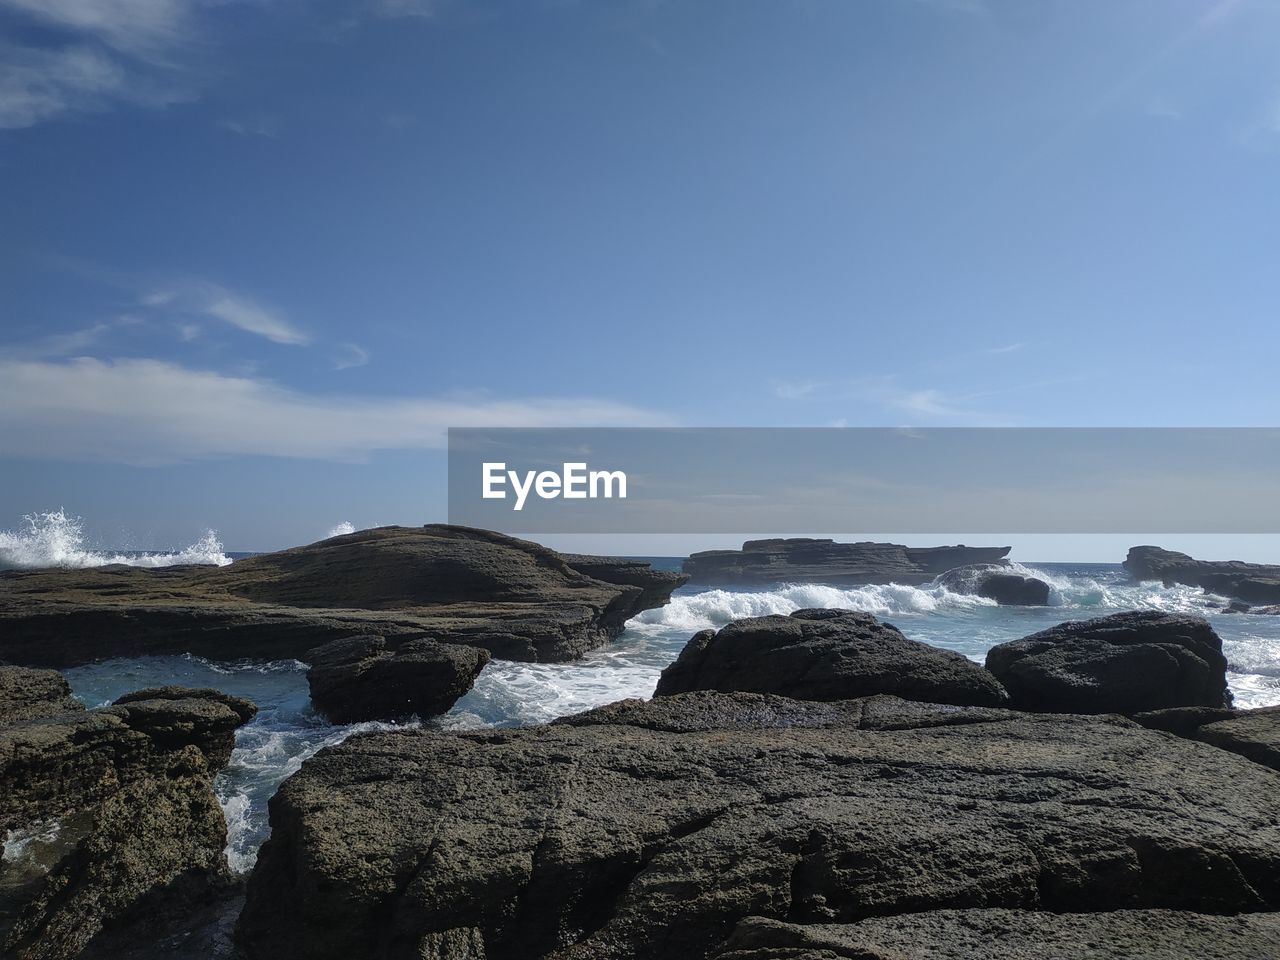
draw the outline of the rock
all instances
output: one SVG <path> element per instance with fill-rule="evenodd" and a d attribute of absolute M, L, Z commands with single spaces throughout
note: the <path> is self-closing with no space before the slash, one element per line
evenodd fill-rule
<path fill-rule="evenodd" d="M 935 583 L 956 593 L 982 596 L 994 600 L 1001 605 L 1038 606 L 1048 605 L 1050 597 L 1049 583 L 1037 578 L 1009 572 L 1007 564 L 975 564 L 949 570 L 938 577 Z"/>
<path fill-rule="evenodd" d="M 747 917 L 835 924 L 949 908 L 1017 908 L 1062 912 L 1162 908 L 1222 913 L 1274 911 L 1280 899 L 1280 799 L 1274 772 L 1211 746 L 1150 731 L 1121 718 L 1033 715 L 986 709 L 907 705 L 886 728 L 873 720 L 895 715 L 883 697 L 868 716 L 865 705 L 788 704 L 758 696 L 697 693 L 653 702 L 654 717 L 635 702 L 549 726 L 455 734 L 425 729 L 358 736 L 315 756 L 284 784 L 271 803 L 271 833 L 250 879 L 237 936 L 249 960 L 389 960 L 406 957 L 652 960 L 706 957 Z"/>
<path fill-rule="evenodd" d="M 1228 707 L 1172 707 L 1153 711 L 1139 712 L 1132 715 L 1132 719 L 1150 729 L 1162 730 L 1179 736 L 1190 737 L 1203 725 L 1220 720 L 1231 719 L 1242 712 Z"/>
<path fill-rule="evenodd" d="M 683 569 L 693 583 L 703 584 L 754 585 L 788 582 L 814 582 L 839 585 L 896 583 L 911 585 L 927 583 L 951 568 L 967 565 L 998 562 L 1010 552 L 1010 547 L 967 547 L 963 545 L 927 548 L 914 548 L 897 544 L 868 542 L 839 543 L 829 539 L 794 538 L 746 541 L 741 550 L 717 550 L 694 553 L 684 562 Z"/>
<path fill-rule="evenodd" d="M 385 637 L 390 648 L 427 635 L 443 642 L 479 646 L 502 658 L 537 661 L 568 661 L 616 636 L 631 616 L 664 602 L 686 577 L 633 562 L 577 557 L 587 576 L 554 551 L 530 542 L 465 527 L 433 525 L 419 528 L 387 527 L 336 537 L 310 545 L 244 559 L 224 567 L 188 566 L 149 569 L 121 566 L 0 572 L 0 658 L 30 666 L 62 666 L 93 661 L 108 651 L 114 656 L 189 653 L 221 660 L 302 658 L 309 650 L 335 639 L 371 634 Z"/>
<path fill-rule="evenodd" d="M 1236 716 L 1201 725 L 1194 733 L 1195 739 L 1238 754 L 1256 763 L 1280 770 L 1280 707 L 1270 707 L 1257 710 L 1238 712 Z"/>
<path fill-rule="evenodd" d="M 1097 960 L 1254 960 L 1280 956 L 1280 914 L 1257 914 L 1229 917 L 1169 910 L 1121 910 L 1100 913 L 1064 914 L 1025 910 L 980 909 L 936 911 L 865 920 L 854 924 L 798 924 L 753 917 L 740 923 L 714 960 L 916 960 L 1038 960 L 1066 958 Z"/>
<path fill-rule="evenodd" d="M 696 690 L 737 691 L 778 694 L 803 700 L 844 700 L 884 693 L 921 701 L 976 706 L 999 706 L 1007 700 L 1005 692 L 991 674 L 960 654 L 910 640 L 890 624 L 881 624 L 873 615 L 852 610 L 800 610 L 788 616 L 770 616 L 733 621 L 718 631 L 708 629 L 694 636 L 658 680 L 656 697 Z"/>
<path fill-rule="evenodd" d="M 256 711 L 252 703 L 215 692 L 170 687 L 137 692 L 104 709 L 77 709 L 0 725 L 0 831 L 7 835 L 4 860 L 0 868 L 0 953 L 18 960 L 69 960 L 80 955 L 102 931 L 187 912 L 193 904 L 224 890 L 232 881 L 223 855 L 227 827 L 212 787 L 212 775 L 229 754 L 232 732 Z"/>
<path fill-rule="evenodd" d="M 1222 707 L 1230 704 L 1221 639 L 1202 617 L 1151 611 L 1131 611 L 1085 621 L 1066 622 L 1027 637 L 993 647 L 987 653 L 986 666 L 1008 690 L 1011 706 L 1028 710 L 1080 713 L 1135 713 L 1182 706 Z"/>
<path fill-rule="evenodd" d="M 364 636 L 334 641 L 307 654 L 311 666 L 307 674 L 313 704 L 334 723 L 400 719 L 415 715 L 424 718 L 447 712 L 470 688 L 490 657 L 487 651 L 479 648 L 437 643 L 427 639 L 412 640 L 393 652 L 387 650 L 384 637 Z"/>
<path fill-rule="evenodd" d="M 1238 561 L 1200 561 L 1185 554 L 1146 545 L 1131 547 L 1123 566 L 1137 580 L 1158 580 L 1168 585 L 1179 584 L 1202 587 L 1210 592 L 1224 595 L 1251 605 L 1280 605 L 1280 565 L 1255 564 Z"/>
<path fill-rule="evenodd" d="M 53 670 L 35 669 L 0 665 L 0 724 L 49 717 L 63 713 L 84 710 L 83 705 L 72 696 L 71 688 L 62 675 Z"/>

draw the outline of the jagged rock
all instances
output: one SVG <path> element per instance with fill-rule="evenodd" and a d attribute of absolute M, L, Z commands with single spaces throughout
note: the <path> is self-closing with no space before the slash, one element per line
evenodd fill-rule
<path fill-rule="evenodd" d="M 364 636 L 334 641 L 307 654 L 310 667 L 307 674 L 313 704 L 335 723 L 399 719 L 414 715 L 425 718 L 447 712 L 454 703 L 470 689 L 489 658 L 488 652 L 479 648 L 437 643 L 427 639 L 411 640 L 392 653 L 381 636 Z"/>
<path fill-rule="evenodd" d="M 1200 561 L 1185 554 L 1153 546 L 1146 545 L 1131 547 L 1122 566 L 1137 580 L 1159 580 L 1167 585 L 1180 584 L 1201 587 L 1213 593 L 1221 594 L 1251 605 L 1280 605 L 1280 565 L 1255 564 L 1238 561 Z"/>
<path fill-rule="evenodd" d="M 927 583 L 951 568 L 967 565 L 998 562 L 1009 553 L 1011 547 L 967 547 L 963 545 L 926 548 L 915 548 L 897 544 L 868 542 L 839 543 L 829 539 L 793 538 L 746 541 L 741 550 L 716 550 L 693 553 L 684 563 L 683 570 L 695 584 L 755 585 L 788 582 L 814 582 L 841 585 L 893 583 L 912 585 Z"/>
<path fill-rule="evenodd" d="M 391 960 L 404 957 L 584 960 L 681 960 L 707 957 L 749 916 L 801 923 L 839 923 L 947 908 L 1007 907 L 1072 912 L 1154 907 L 1222 913 L 1275 910 L 1280 898 L 1280 798 L 1274 772 L 1228 752 L 1149 730 L 1121 718 L 1041 715 L 913 704 L 885 726 L 867 722 L 866 705 L 788 704 L 760 696 L 696 693 L 643 705 L 631 703 L 549 726 L 452 734 L 427 729 L 360 736 L 318 754 L 284 784 L 271 803 L 271 833 L 250 879 L 238 936 L 249 960 Z M 890 698 L 879 698 L 869 716 L 892 717 Z"/>
<path fill-rule="evenodd" d="M 1204 618 L 1153 611 L 1131 611 L 1085 621 L 1068 621 L 1027 637 L 990 648 L 985 665 L 1008 690 L 1012 706 L 1028 710 L 1081 713 L 1135 713 L 1182 706 L 1222 707 L 1230 704 L 1221 639 Z"/>
<path fill-rule="evenodd" d="M 1024 910 L 982 909 L 937 911 L 866 920 L 853 924 L 798 924 L 753 917 L 740 923 L 715 960 L 943 960 L 1057 960 L 1075 957 L 1102 960 L 1258 960 L 1280 956 L 1280 914 L 1255 914 L 1231 917 L 1167 910 L 1120 910 L 1100 913 L 1064 914 Z"/>
<path fill-rule="evenodd" d="M 718 630 L 706 630 L 695 635 L 659 679 L 655 696 L 699 690 L 740 691 L 777 694 L 804 700 L 842 700 L 885 693 L 921 701 L 976 706 L 999 706 L 1008 699 L 996 678 L 962 655 L 908 639 L 893 625 L 881 623 L 869 613 L 843 610 L 817 609 L 797 611 L 789 616 L 770 616 L 737 620 Z"/>
<path fill-rule="evenodd" d="M 84 710 L 83 705 L 73 697 L 70 686 L 62 675 L 57 671 L 0 665 L 0 724 L 48 717 L 71 711 Z"/>
<path fill-rule="evenodd" d="M 82 708 L 0 725 L 0 831 L 7 836 L 5 857 L 0 867 L 0 953 L 16 960 L 68 960 L 78 956 L 104 930 L 185 910 L 231 883 L 225 859 L 226 825 L 212 787 L 212 775 L 229 754 L 234 729 L 255 713 L 252 703 L 216 692 L 168 687 L 135 693 L 108 707 L 90 711 Z"/>
<path fill-rule="evenodd" d="M 956 593 L 981 596 L 995 600 L 999 605 L 1041 606 L 1049 604 L 1051 586 L 1041 579 L 1010 572 L 1007 564 L 975 564 L 949 570 L 940 575 L 935 582 Z"/>
<path fill-rule="evenodd" d="M 122 566 L 0 572 L 0 658 L 30 666 L 62 666 L 93 661 L 109 650 L 113 656 L 189 653 L 219 660 L 301 658 L 311 649 L 335 639 L 370 634 L 384 636 L 390 648 L 427 635 L 443 642 L 480 646 L 505 659 L 544 661 L 571 660 L 617 635 L 631 616 L 664 602 L 686 577 L 633 562 L 575 557 L 587 576 L 549 548 L 487 531 L 437 524 L 419 528 L 387 527 L 336 537 L 303 547 L 247 558 L 223 567 L 187 566 L 150 569 Z"/>

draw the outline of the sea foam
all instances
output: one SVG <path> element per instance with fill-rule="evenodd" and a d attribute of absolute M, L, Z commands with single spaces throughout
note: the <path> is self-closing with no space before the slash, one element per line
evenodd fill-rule
<path fill-rule="evenodd" d="M 115 564 L 123 564 L 141 567 L 161 567 L 185 564 L 225 565 L 233 562 L 225 554 L 223 545 L 214 530 L 208 530 L 195 542 L 180 550 L 169 552 L 151 552 L 117 553 L 97 551 L 86 546 L 82 520 L 61 510 L 26 515 L 18 531 L 0 531 L 0 569 L 69 568 L 84 568 Z"/>

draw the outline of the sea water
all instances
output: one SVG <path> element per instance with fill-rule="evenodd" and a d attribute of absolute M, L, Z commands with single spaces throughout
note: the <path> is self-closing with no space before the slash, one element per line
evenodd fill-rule
<path fill-rule="evenodd" d="M 907 637 L 955 650 L 981 663 L 988 648 L 1061 622 L 1135 609 L 1193 613 L 1207 616 L 1223 639 L 1230 670 L 1228 679 L 1238 707 L 1280 704 L 1280 617 L 1224 613 L 1225 599 L 1192 587 L 1132 583 L 1118 564 L 1042 564 L 1014 567 L 1051 583 L 1051 606 L 1034 608 L 1002 607 L 984 598 L 954 593 L 940 586 L 885 585 L 854 587 L 802 584 L 762 588 L 680 588 L 667 606 L 634 617 L 617 640 L 570 664 L 534 664 L 492 660 L 473 687 L 446 716 L 426 722 L 454 730 L 539 723 L 624 698 L 650 696 L 660 674 L 694 633 L 741 617 L 788 613 L 808 606 L 865 610 L 899 627 Z M 108 659 L 64 671 L 76 695 L 90 707 L 104 705 L 130 690 L 165 684 L 212 687 L 253 700 L 260 707 L 257 717 L 238 731 L 232 759 L 214 783 L 229 824 L 228 860 L 235 870 L 249 870 L 267 833 L 267 802 L 280 783 L 320 749 L 361 731 L 394 728 L 393 724 L 332 725 L 310 707 L 304 664 L 297 661 L 215 663 L 191 656 Z M 40 532 L 9 534 L 8 565 L 43 566 L 130 562 L 156 567 L 205 550 L 206 562 L 232 562 L 212 533 L 184 550 L 167 553 L 94 552 L 88 550 L 56 519 L 57 531 Z M 664 569 L 680 569 L 681 558 L 643 558 Z M 6 561 L 6 541 L 0 535 L 0 564 Z M 27 563 L 13 563 L 16 551 Z"/>

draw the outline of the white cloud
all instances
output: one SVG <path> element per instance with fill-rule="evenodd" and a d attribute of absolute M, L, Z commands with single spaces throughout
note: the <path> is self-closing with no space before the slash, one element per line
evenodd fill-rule
<path fill-rule="evenodd" d="M 961 409 L 940 391 L 935 389 L 922 389 L 888 394 L 885 399 L 891 406 L 913 413 L 930 416 L 951 417 L 968 415 L 969 411 Z"/>
<path fill-rule="evenodd" d="M 100 322 L 89 327 L 66 333 L 52 334 L 26 344 L 0 345 L 0 356 L 15 359 L 42 359 L 80 354 L 97 343 L 107 331 L 111 329 L 111 324 Z"/>
<path fill-rule="evenodd" d="M 786 400 L 796 400 L 812 398 L 830 385 L 821 381 L 806 380 L 808 381 L 775 381 L 773 386 L 775 397 Z"/>
<path fill-rule="evenodd" d="M 0 47 L 0 128 L 22 128 L 72 112 L 98 112 L 122 102 L 158 108 L 191 98 L 175 62 L 177 53 L 192 36 L 197 0 L 0 0 L 0 10 L 11 10 L 54 32 L 56 44 L 21 46 L 13 42 Z"/>
<path fill-rule="evenodd" d="M 368 350 L 354 343 L 344 343 L 340 345 L 342 354 L 334 360 L 334 369 L 341 370 L 368 365 L 371 356 Z"/>
<path fill-rule="evenodd" d="M 189 316 L 194 315 L 221 321 L 279 344 L 304 345 L 310 343 L 311 337 L 291 323 L 277 311 L 270 309 L 251 299 L 212 283 L 187 283 L 153 291 L 140 298 L 140 304 Z"/>
<path fill-rule="evenodd" d="M 671 426 L 671 419 L 648 410 L 608 401 L 576 397 L 519 399 L 431 397 L 395 398 L 315 395 L 291 390 L 263 380 L 188 368 L 164 361 L 140 359 L 110 361 L 82 358 L 61 362 L 0 359 L 0 447 L 8 456 L 77 461 L 102 461 L 147 465 L 221 456 L 256 455 L 356 462 L 377 451 L 443 447 L 447 427 L 486 426 Z"/>

